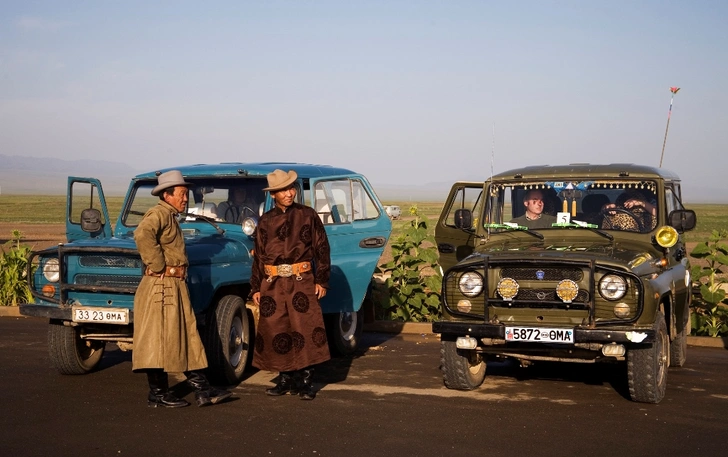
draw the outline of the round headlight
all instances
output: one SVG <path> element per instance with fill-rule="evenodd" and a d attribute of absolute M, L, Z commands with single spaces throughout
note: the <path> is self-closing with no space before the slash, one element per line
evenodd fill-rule
<path fill-rule="evenodd" d="M 257 224 L 256 220 L 254 218 L 248 217 L 243 220 L 242 225 L 242 229 L 245 234 L 249 236 L 253 234 L 256 228 Z"/>
<path fill-rule="evenodd" d="M 496 289 L 498 293 L 504 300 L 509 301 L 513 299 L 517 295 L 519 288 L 519 283 L 514 279 L 509 277 L 505 277 L 500 279 L 497 285 Z"/>
<path fill-rule="evenodd" d="M 675 245 L 678 241 L 679 235 L 676 229 L 670 226 L 664 226 L 659 228 L 655 236 L 655 239 L 660 246 L 664 248 L 669 248 Z"/>
<path fill-rule="evenodd" d="M 459 282 L 459 289 L 462 294 L 468 297 L 474 297 L 478 295 L 482 292 L 483 288 L 483 279 L 481 275 L 477 273 L 473 272 L 466 272 L 460 277 Z"/>
<path fill-rule="evenodd" d="M 575 281 L 568 279 L 563 279 L 557 284 L 556 291 L 557 296 L 562 299 L 565 303 L 571 303 L 577 296 L 579 288 L 577 283 Z"/>
<path fill-rule="evenodd" d="M 47 281 L 52 282 L 58 282 L 60 278 L 60 274 L 59 261 L 57 258 L 51 258 L 44 263 L 42 268 L 43 274 Z"/>
<path fill-rule="evenodd" d="M 617 275 L 610 274 L 603 276 L 599 283 L 599 291 L 602 296 L 603 297 L 608 300 L 617 300 L 622 298 L 626 294 L 627 286 L 626 280 L 622 277 Z"/>

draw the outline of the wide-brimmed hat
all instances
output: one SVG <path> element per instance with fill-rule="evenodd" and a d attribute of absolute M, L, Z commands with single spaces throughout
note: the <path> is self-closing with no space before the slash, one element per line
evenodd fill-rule
<path fill-rule="evenodd" d="M 277 169 L 267 175 L 268 186 L 262 190 L 267 191 L 275 191 L 283 189 L 287 187 L 297 180 L 297 174 L 293 169 L 287 172 Z"/>
<path fill-rule="evenodd" d="M 151 192 L 152 195 L 157 196 L 164 190 L 171 187 L 182 186 L 188 187 L 193 186 L 193 184 L 185 181 L 180 171 L 178 170 L 172 170 L 161 174 L 158 177 L 158 184 Z"/>

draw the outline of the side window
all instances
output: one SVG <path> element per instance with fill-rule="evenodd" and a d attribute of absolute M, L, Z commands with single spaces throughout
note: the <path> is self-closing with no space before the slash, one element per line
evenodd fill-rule
<path fill-rule="evenodd" d="M 666 209 L 666 216 L 672 211 L 680 208 L 681 207 L 679 199 L 674 190 L 673 187 L 665 187 Z M 677 190 L 679 193 L 679 186 Z"/>
<path fill-rule="evenodd" d="M 99 209 L 100 223 L 104 224 L 107 222 L 102 218 L 104 217 L 99 204 L 98 195 L 98 190 L 96 186 L 87 182 L 73 182 L 71 189 L 69 214 L 71 223 L 76 224 L 81 224 L 82 212 L 87 209 Z"/>
<path fill-rule="evenodd" d="M 482 208 L 483 201 L 482 196 L 482 188 L 462 187 L 457 190 L 445 220 L 445 225 L 452 227 L 455 227 L 455 211 L 461 209 L 467 209 L 471 211 L 473 216 L 473 227 L 477 225 Z"/>
<path fill-rule="evenodd" d="M 314 208 L 325 225 L 350 223 L 354 217 L 354 204 L 353 200 L 352 183 L 349 179 L 340 179 L 342 180 L 320 181 L 315 184 L 314 191 Z M 362 211 L 361 202 L 358 202 L 358 211 Z"/>

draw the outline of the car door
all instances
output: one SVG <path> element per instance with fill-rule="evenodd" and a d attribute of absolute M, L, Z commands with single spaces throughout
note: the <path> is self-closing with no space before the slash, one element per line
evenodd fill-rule
<path fill-rule="evenodd" d="M 440 215 L 435 231 L 435 235 L 439 256 L 439 263 L 444 272 L 472 253 L 474 249 L 475 236 L 478 223 L 482 221 L 483 205 L 483 182 L 456 182 L 451 188 L 448 198 Z M 471 216 L 471 223 L 469 227 L 459 229 L 456 225 L 456 219 L 460 214 L 459 210 L 467 210 Z"/>
<path fill-rule="evenodd" d="M 306 191 L 306 203 L 314 207 L 323 222 L 331 248 L 331 269 L 330 288 L 321 303 L 323 313 L 348 312 L 355 312 L 360 309 L 377 265 L 391 233 L 392 224 L 376 195 L 365 177 L 360 175 L 346 175 L 310 179 Z"/>
<path fill-rule="evenodd" d="M 68 242 L 85 239 L 95 238 L 96 239 L 111 238 L 112 234 L 110 221 L 106 203 L 100 181 L 94 178 L 86 178 L 69 176 L 68 180 L 67 191 L 66 226 L 66 237 Z"/>

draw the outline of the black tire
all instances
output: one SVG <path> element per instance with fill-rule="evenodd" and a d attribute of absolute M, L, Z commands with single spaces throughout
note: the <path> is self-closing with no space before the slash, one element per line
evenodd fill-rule
<path fill-rule="evenodd" d="M 441 368 L 445 386 L 450 389 L 463 390 L 472 390 L 478 387 L 483 383 L 486 372 L 486 364 L 482 355 L 473 350 L 465 350 L 457 349 L 455 341 L 443 340 L 441 343 Z"/>
<path fill-rule="evenodd" d="M 670 366 L 675 367 L 683 367 L 687 358 L 687 329 L 689 324 L 684 326 L 682 331 L 675 336 L 670 344 Z"/>
<path fill-rule="evenodd" d="M 93 340 L 83 340 L 80 336 L 80 327 L 64 326 L 62 321 L 50 321 L 48 335 L 49 356 L 52 364 L 62 375 L 79 375 L 89 373 L 97 367 L 104 353 L 105 347 L 105 342 Z"/>
<path fill-rule="evenodd" d="M 242 380 L 251 355 L 251 343 L 250 320 L 244 300 L 238 295 L 226 295 L 219 300 L 213 312 L 208 318 L 207 324 L 204 329 L 203 335 L 209 367 L 209 374 L 212 379 L 228 385 L 238 384 Z"/>
<path fill-rule="evenodd" d="M 654 343 L 644 347 L 629 349 L 627 353 L 628 383 L 630 396 L 633 401 L 656 404 L 662 400 L 665 394 L 667 382 L 667 373 L 670 359 L 669 350 L 670 345 L 663 313 L 659 312 L 654 326 L 656 333 L 656 339 Z"/>
<path fill-rule="evenodd" d="M 353 354 L 357 349 L 359 345 L 363 331 L 363 313 L 361 309 L 359 311 L 353 312 L 344 312 L 325 314 L 325 321 L 330 351 L 333 356 L 347 356 Z"/>

